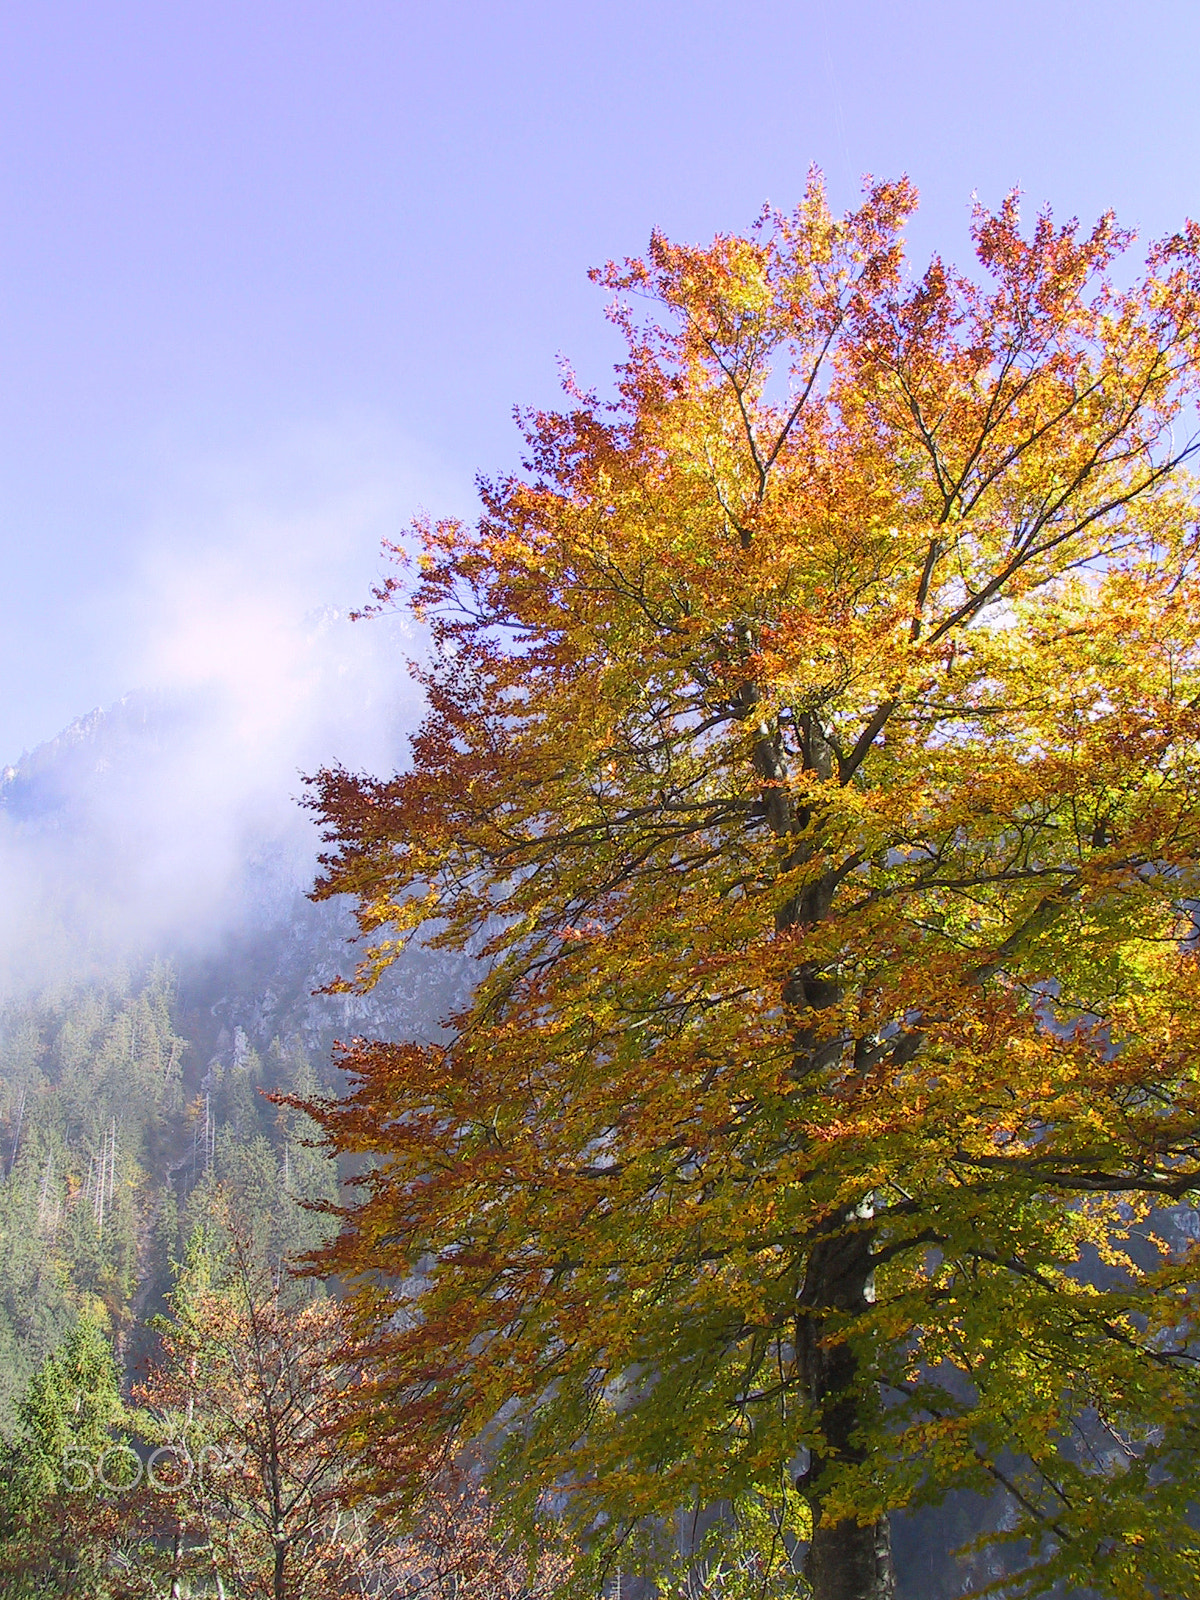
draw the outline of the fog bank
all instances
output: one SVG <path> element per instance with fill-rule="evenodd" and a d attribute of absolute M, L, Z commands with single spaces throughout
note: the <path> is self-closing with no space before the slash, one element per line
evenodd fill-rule
<path fill-rule="evenodd" d="M 400 615 L 352 623 L 345 610 L 364 602 L 382 563 L 364 556 L 364 542 L 403 531 L 402 494 L 395 484 L 369 478 L 356 488 L 343 470 L 305 494 L 272 481 L 289 467 L 286 451 L 274 471 L 217 484 L 191 522 L 160 523 L 149 538 L 125 612 L 135 621 L 122 656 L 130 692 L 115 703 L 88 713 L 50 741 L 8 765 L 0 776 L 0 994 L 142 960 L 152 954 L 201 952 L 228 933 L 277 924 L 312 880 L 317 842 L 313 819 L 299 805 L 304 775 L 333 762 L 373 771 L 389 771 L 406 758 L 406 735 L 420 718 L 421 699 L 406 670 L 406 658 L 423 650 L 421 635 Z"/>

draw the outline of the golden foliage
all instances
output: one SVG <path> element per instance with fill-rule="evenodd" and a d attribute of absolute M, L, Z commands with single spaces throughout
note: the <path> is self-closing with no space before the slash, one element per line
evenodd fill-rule
<path fill-rule="evenodd" d="M 358 978 L 370 985 L 412 935 L 479 955 L 479 986 L 443 1045 L 355 1042 L 345 1053 L 353 1091 L 318 1111 L 332 1147 L 370 1161 L 320 1269 L 344 1274 L 371 1350 L 368 1406 L 380 1485 L 398 1484 L 413 1440 L 502 1436 L 499 1470 L 519 1511 L 556 1486 L 573 1521 L 611 1534 L 695 1502 L 763 1493 L 807 1450 L 815 1584 L 889 1508 L 1001 1481 L 1013 1498 L 1032 1591 L 1060 1580 L 1116 1596 L 1196 1592 L 1200 1559 L 1187 1511 L 1196 1444 L 1195 1261 L 1166 1224 L 1200 1172 L 1195 904 L 1200 826 L 1200 599 L 1189 423 L 1200 365 L 1200 229 L 1155 245 L 1135 286 L 1118 291 L 1106 274 L 1129 240 L 1106 215 L 1088 235 L 1043 215 L 1022 235 L 1015 197 L 973 221 L 983 283 L 934 260 L 922 278 L 905 276 L 899 232 L 916 199 L 907 182 L 870 186 L 859 211 L 834 219 L 815 175 L 799 208 L 697 249 L 654 237 L 648 257 L 600 272 L 630 349 L 611 404 L 569 388 L 569 410 L 527 416 L 528 470 L 487 486 L 479 524 L 421 523 L 416 576 L 386 582 L 379 603 L 405 597 L 432 628 L 428 716 L 398 777 L 320 773 L 315 800 L 334 844 L 319 893 L 354 895 L 371 946 Z"/>

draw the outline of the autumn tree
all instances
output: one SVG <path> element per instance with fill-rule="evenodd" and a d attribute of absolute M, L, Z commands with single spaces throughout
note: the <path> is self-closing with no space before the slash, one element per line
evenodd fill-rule
<path fill-rule="evenodd" d="M 429 626 L 428 715 L 401 775 L 319 774 L 314 799 L 332 841 L 318 895 L 353 895 L 369 946 L 356 982 L 369 986 L 412 938 L 479 956 L 473 999 L 439 1043 L 353 1042 L 347 1098 L 318 1108 L 330 1147 L 360 1160 L 360 1190 L 318 1267 L 344 1276 L 370 1353 L 360 1428 L 371 1432 L 377 1485 L 401 1485 L 410 1450 L 483 1436 L 518 1520 L 556 1491 L 566 1517 L 608 1550 L 700 1503 L 777 1500 L 793 1474 L 815 1521 L 805 1567 L 817 1600 L 882 1600 L 893 1593 L 888 1514 L 962 1488 L 1007 1495 L 1018 1595 L 1066 1584 L 1126 1598 L 1200 1591 L 1195 1523 L 1197 1258 L 1170 1226 L 1200 1180 L 1200 980 L 1194 912 L 1200 832 L 1200 603 L 1191 409 L 1200 365 L 1200 227 L 1156 243 L 1130 288 L 1109 277 L 1131 238 L 1107 215 L 1089 233 L 1042 215 L 1023 233 L 1016 198 L 973 217 L 976 278 L 934 260 L 921 277 L 906 273 L 899 233 L 916 200 L 907 181 L 869 186 L 860 209 L 836 220 L 815 178 L 797 210 L 697 249 L 654 236 L 648 256 L 600 272 L 629 349 L 611 402 L 570 385 L 563 412 L 528 415 L 525 469 L 485 487 L 479 523 L 421 523 L 418 572 L 386 581 L 379 602 L 407 599 Z"/>
<path fill-rule="evenodd" d="M 121 1547 L 125 1577 L 116 1600 L 139 1600 L 190 1584 L 205 1592 L 279 1600 L 435 1597 L 439 1600 L 543 1600 L 568 1563 L 564 1554 L 546 1547 L 532 1565 L 502 1537 L 477 1475 L 439 1452 L 423 1467 L 412 1520 L 402 1522 L 359 1492 L 353 1471 L 356 1461 L 338 1425 L 357 1378 L 336 1302 L 298 1293 L 295 1282 L 272 1275 L 253 1240 L 237 1225 L 223 1241 L 213 1228 L 193 1239 L 186 1268 L 172 1298 L 172 1317 L 161 1322 L 162 1359 L 138 1392 L 144 1446 L 153 1445 L 140 1491 L 122 1497 L 113 1548 Z"/>
<path fill-rule="evenodd" d="M 192 1238 L 185 1270 L 171 1298 L 171 1316 L 161 1321 L 162 1357 L 136 1395 L 142 1405 L 141 1430 L 153 1449 L 148 1493 L 126 1505 L 129 1518 L 169 1550 L 170 1577 L 208 1578 L 231 1593 L 273 1600 L 300 1600 L 305 1595 L 337 1596 L 347 1559 L 337 1531 L 350 1459 L 335 1429 L 340 1391 L 351 1381 L 337 1355 L 343 1337 L 334 1303 L 305 1296 L 264 1262 L 250 1233 L 235 1218 L 225 1230 L 212 1225 Z"/>

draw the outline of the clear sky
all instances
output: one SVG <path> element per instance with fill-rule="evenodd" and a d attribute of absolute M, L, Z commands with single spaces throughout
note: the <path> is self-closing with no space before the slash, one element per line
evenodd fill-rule
<path fill-rule="evenodd" d="M 473 473 L 516 463 L 515 403 L 554 403 L 559 351 L 587 383 L 603 382 L 617 350 L 586 268 L 643 248 L 653 226 L 690 240 L 747 225 L 764 200 L 791 206 L 813 161 L 824 168 L 835 207 L 853 204 L 862 173 L 911 175 L 924 197 L 911 249 L 963 259 L 971 191 L 993 205 L 1010 186 L 1087 221 L 1110 204 L 1147 239 L 1200 212 L 1200 4 L 1195 0 L 842 0 L 700 0 L 510 0 L 509 4 L 381 0 L 7 1 L 0 32 L 0 764 L 78 715 L 161 673 L 197 680 L 259 616 L 361 599 L 381 535 L 397 532 L 415 509 L 468 510 Z"/>

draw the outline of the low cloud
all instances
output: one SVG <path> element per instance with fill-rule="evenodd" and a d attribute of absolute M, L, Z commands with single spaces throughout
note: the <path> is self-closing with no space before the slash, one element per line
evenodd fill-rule
<path fill-rule="evenodd" d="M 8 771 L 0 812 L 0 987 L 7 992 L 162 952 L 200 951 L 228 932 L 276 922 L 312 880 L 317 842 L 313 818 L 298 805 L 303 775 L 331 763 L 380 772 L 401 763 L 422 705 L 405 665 L 424 645 L 413 625 L 398 616 L 351 624 L 345 612 L 365 599 L 380 568 L 379 541 L 399 534 L 417 507 L 412 474 L 391 467 L 379 437 L 294 439 L 254 459 L 197 466 L 149 518 L 136 587 L 121 609 L 136 620 L 120 650 L 128 682 L 141 685 L 117 705 L 90 715 Z"/>

